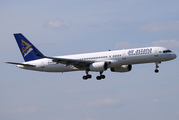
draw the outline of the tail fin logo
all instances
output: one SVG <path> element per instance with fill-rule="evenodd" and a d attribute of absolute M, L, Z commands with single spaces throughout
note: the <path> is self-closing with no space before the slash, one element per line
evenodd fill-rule
<path fill-rule="evenodd" d="M 22 40 L 21 41 L 22 49 L 22 53 L 23 53 L 32 46 L 26 42 Z"/>

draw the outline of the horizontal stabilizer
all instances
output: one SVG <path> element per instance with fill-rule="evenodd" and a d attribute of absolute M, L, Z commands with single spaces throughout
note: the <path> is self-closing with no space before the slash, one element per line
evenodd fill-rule
<path fill-rule="evenodd" d="M 37 67 L 35 65 L 27 64 L 20 63 L 10 62 L 5 62 L 9 64 L 21 65 L 29 67 Z"/>

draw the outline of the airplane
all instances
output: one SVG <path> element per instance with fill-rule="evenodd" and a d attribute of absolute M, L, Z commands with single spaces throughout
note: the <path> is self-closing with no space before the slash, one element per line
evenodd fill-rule
<path fill-rule="evenodd" d="M 16 40 L 20 50 L 25 62 L 21 63 L 11 62 L 5 62 L 11 64 L 15 64 L 19 68 L 30 70 L 46 72 L 63 72 L 80 71 L 84 71 L 87 73 L 82 78 L 85 80 L 92 78 L 92 75 L 89 74 L 89 71 L 95 72 L 99 72 L 101 74 L 95 78 L 98 80 L 105 79 L 105 75 L 103 75 L 103 72 L 107 70 L 108 68 L 113 72 L 127 72 L 131 71 L 132 67 L 132 65 L 136 64 L 149 63 L 155 63 L 156 68 L 154 69 L 155 73 L 158 73 L 159 63 L 175 59 L 178 56 L 170 50 L 164 47 L 148 47 L 138 48 L 119 50 L 111 51 L 99 52 L 89 53 L 70 55 L 49 57 L 44 55 L 28 40 L 20 33 L 16 33 L 18 34 L 14 34 L 14 36 Z"/>

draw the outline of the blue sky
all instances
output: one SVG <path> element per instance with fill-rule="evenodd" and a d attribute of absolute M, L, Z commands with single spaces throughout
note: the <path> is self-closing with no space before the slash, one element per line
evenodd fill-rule
<path fill-rule="evenodd" d="M 118 119 L 127 120 L 166 120 L 170 119 L 175 120 L 179 120 L 179 90 L 178 67 L 179 65 L 178 58 L 172 61 L 163 62 L 160 66 L 158 75 L 154 73 L 155 63 L 137 65 L 133 65 L 132 71 L 127 73 L 114 73 L 109 70 L 105 71 L 106 79 L 98 81 L 94 78 L 100 73 L 91 72 L 93 79 L 83 82 L 82 77 L 86 72 L 52 73 L 47 73 L 23 70 L 11 65 L 3 63 L 8 61 L 17 62 L 24 62 L 12 33 L 22 33 L 44 54 L 50 56 L 59 55 L 63 55 L 111 50 L 148 46 L 162 46 L 170 49 L 179 56 L 179 12 L 178 7 L 179 1 L 175 0 L 124 0 L 74 0 L 76 1 L 69 0 L 65 1 L 59 0 L 44 1 L 40 0 L 32 1 L 14 0 L 0 0 L 0 38 L 1 42 L 0 47 L 1 62 L 0 77 L 0 120 L 7 120 L 60 120 L 114 120 Z"/>

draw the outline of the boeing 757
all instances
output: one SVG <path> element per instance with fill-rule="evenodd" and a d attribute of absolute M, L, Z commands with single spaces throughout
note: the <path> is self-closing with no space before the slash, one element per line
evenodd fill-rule
<path fill-rule="evenodd" d="M 137 48 L 121 50 L 110 51 L 79 54 L 72 55 L 60 56 L 49 57 L 44 55 L 28 40 L 20 33 L 16 34 L 14 34 L 14 36 L 20 49 L 22 55 L 25 61 L 25 62 L 21 63 L 11 62 L 6 62 L 10 64 L 15 64 L 19 68 L 30 70 L 48 72 L 60 72 L 81 71 L 85 71 L 86 75 L 85 74 L 82 78 L 85 80 L 92 78 L 92 75 L 89 74 L 89 71 L 98 72 L 101 74 L 95 78 L 98 80 L 105 79 L 105 75 L 103 75 L 103 72 L 107 70 L 108 68 L 113 72 L 127 72 L 131 71 L 133 63 L 134 64 L 151 63 L 155 63 L 155 73 L 158 73 L 159 63 L 175 59 L 177 56 L 170 50 L 164 47 L 149 47 Z"/>

